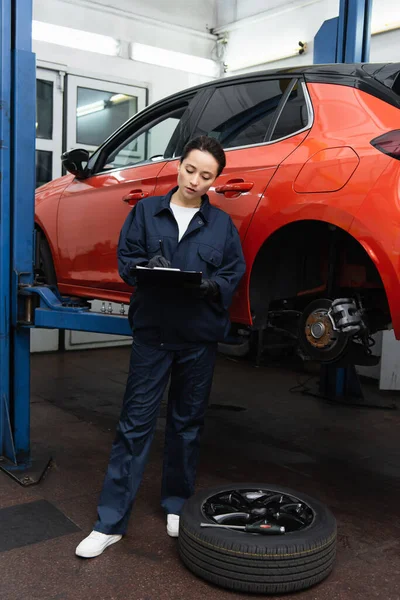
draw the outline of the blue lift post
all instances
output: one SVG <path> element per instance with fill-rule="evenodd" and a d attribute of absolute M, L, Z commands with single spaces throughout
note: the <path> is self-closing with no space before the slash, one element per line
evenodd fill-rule
<path fill-rule="evenodd" d="M 1 203 L 1 333 L 0 344 L 1 378 L 0 384 L 2 409 L 0 416 L 0 442 L 1 468 L 12 473 L 23 483 L 34 482 L 33 474 L 37 466 L 30 461 L 30 330 L 18 326 L 19 314 L 25 309 L 25 300 L 18 295 L 19 288 L 33 285 L 33 250 L 35 167 L 35 98 L 36 94 L 35 57 L 31 50 L 32 0 L 1 0 L 1 101 L 0 122 L 2 143 L 0 147 Z"/>
<path fill-rule="evenodd" d="M 369 61 L 372 0 L 340 0 L 339 16 L 324 22 L 314 38 L 314 64 L 339 63 L 356 63 Z"/>
<path fill-rule="evenodd" d="M 10 266 L 11 246 L 10 223 L 11 217 L 10 194 L 11 187 L 10 166 L 10 148 L 11 138 L 10 123 L 11 101 L 11 62 L 10 58 L 11 38 L 11 2 L 4 0 L 0 0 L 0 141 L 0 291 L 0 429 L 0 454 L 16 459 L 12 439 L 10 435 L 10 312 L 11 305 L 10 294 Z"/>
<path fill-rule="evenodd" d="M 369 61 L 370 47 L 370 37 L 372 5 L 372 0 L 340 0 L 339 16 L 324 22 L 314 38 L 314 64 L 339 63 L 360 63 Z M 379 405 L 369 403 L 364 396 L 356 370 L 354 365 L 342 366 L 333 365 L 321 365 L 319 388 L 319 395 L 330 400 L 340 401 L 344 403 L 362 406 L 373 406 L 379 408 L 393 408 L 393 405 Z"/>
<path fill-rule="evenodd" d="M 11 281 L 11 371 L 12 379 L 10 383 L 12 392 L 11 423 L 16 460 L 17 464 L 28 466 L 30 457 L 30 330 L 18 327 L 18 316 L 24 309 L 24 299 L 18 296 L 19 287 L 33 285 L 33 263 L 34 249 L 33 245 L 35 170 L 36 74 L 36 60 L 31 48 L 32 26 L 32 1 L 16 0 L 12 6 L 12 38 L 11 59 L 12 79 L 11 116 L 11 183 L 12 214 L 11 219 L 11 247 L 12 251 L 10 259 Z"/>
<path fill-rule="evenodd" d="M 34 285 L 34 208 L 35 168 L 36 76 L 35 57 L 31 50 L 32 0 L 0 0 L 0 233 L 1 237 L 0 256 L 0 468 L 23 485 L 30 485 L 39 481 L 51 458 L 31 457 L 30 440 L 30 331 L 32 327 L 68 329 L 123 335 L 131 334 L 127 317 L 92 313 L 87 302 L 71 303 L 71 299 L 61 297 L 55 289 Z"/>

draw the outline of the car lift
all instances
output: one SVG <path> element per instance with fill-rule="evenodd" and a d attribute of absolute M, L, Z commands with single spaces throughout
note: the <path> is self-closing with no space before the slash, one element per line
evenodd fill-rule
<path fill-rule="evenodd" d="M 127 317 L 92 313 L 86 302 L 76 303 L 69 298 L 61 297 L 55 288 L 34 286 L 34 198 L 35 176 L 35 57 L 31 50 L 32 0 L 0 0 L 0 233 L 1 239 L 0 256 L 0 468 L 23 485 L 30 485 L 39 481 L 50 459 L 31 458 L 30 439 L 30 328 L 35 327 L 67 329 L 131 335 Z M 326 23 L 315 38 L 314 62 L 354 62 L 368 59 L 369 45 L 369 26 L 372 0 L 341 0 L 339 18 Z M 335 391 L 341 381 L 346 381 L 339 368 L 335 378 Z"/>

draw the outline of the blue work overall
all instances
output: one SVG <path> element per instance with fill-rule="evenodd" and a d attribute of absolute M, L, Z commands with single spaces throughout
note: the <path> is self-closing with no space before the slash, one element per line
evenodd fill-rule
<path fill-rule="evenodd" d="M 195 290 L 136 288 L 132 296 L 129 313 L 133 336 L 129 373 L 122 410 L 98 507 L 98 518 L 94 529 L 107 534 L 124 534 L 141 480 L 153 437 L 162 397 L 170 377 L 161 497 L 162 505 L 166 513 L 179 514 L 186 499 L 193 494 L 199 454 L 199 444 L 211 387 L 218 342 L 224 339 L 230 327 L 228 310 L 235 290 L 246 268 L 238 234 L 229 216 L 210 204 L 207 195 L 203 196 L 201 206 L 191 221 L 185 234 L 178 243 L 178 226 L 170 207 L 170 200 L 175 188 L 165 196 L 153 197 L 140 201 L 129 215 L 122 229 L 118 247 L 119 272 L 123 280 L 130 285 L 135 286 L 134 266 L 147 264 L 151 258 L 162 251 L 174 268 L 203 272 L 203 279 L 211 279 L 218 284 L 219 294 L 216 299 L 201 298 Z"/>

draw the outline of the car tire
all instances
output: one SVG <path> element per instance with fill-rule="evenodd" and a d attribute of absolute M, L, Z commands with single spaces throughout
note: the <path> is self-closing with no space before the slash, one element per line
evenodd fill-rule
<path fill-rule="evenodd" d="M 214 584 L 239 592 L 274 594 L 298 591 L 315 585 L 327 577 L 332 570 L 336 551 L 336 521 L 329 509 L 320 502 L 304 494 L 285 488 L 265 484 L 243 483 L 204 490 L 196 494 L 185 503 L 180 520 L 179 541 L 179 554 L 186 567 L 198 576 Z M 218 494 L 228 493 L 233 490 L 261 490 L 296 498 L 309 507 L 313 516 L 310 525 L 301 530 L 283 534 L 266 536 L 232 529 L 200 527 L 201 522 L 211 523 L 214 521 L 204 512 L 204 507 L 209 499 Z"/>
<path fill-rule="evenodd" d="M 36 231 L 36 242 L 38 246 L 36 255 L 35 274 L 35 279 L 36 283 L 44 285 L 57 285 L 57 279 L 50 247 L 44 235 L 41 231 Z"/>

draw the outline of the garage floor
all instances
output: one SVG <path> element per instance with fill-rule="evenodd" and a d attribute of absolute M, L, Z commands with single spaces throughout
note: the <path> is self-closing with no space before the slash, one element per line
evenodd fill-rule
<path fill-rule="evenodd" d="M 126 379 L 129 347 L 32 356 L 32 426 L 33 456 L 52 455 L 53 463 L 45 478 L 39 485 L 24 488 L 0 472 L 0 522 L 2 529 L 0 548 L 1 600 L 163 600 L 194 600 L 254 597 L 225 591 L 196 578 L 180 564 L 176 541 L 166 535 L 163 514 L 159 506 L 161 459 L 164 419 L 161 415 L 152 454 L 130 524 L 128 535 L 98 558 L 85 561 L 74 556 L 75 547 L 90 530 L 95 519 L 96 501 L 104 473 Z M 302 593 L 285 597 L 309 600 L 400 599 L 400 411 L 334 405 L 289 389 L 310 377 L 273 364 L 256 369 L 249 364 L 219 357 L 202 448 L 198 487 L 245 481 L 265 481 L 290 487 L 314 496 L 328 504 L 338 520 L 338 553 L 334 572 L 323 583 Z M 379 393 L 373 386 L 367 386 L 368 397 L 375 402 L 400 406 L 399 396 Z M 16 530 L 22 515 L 26 515 L 26 526 Z"/>

